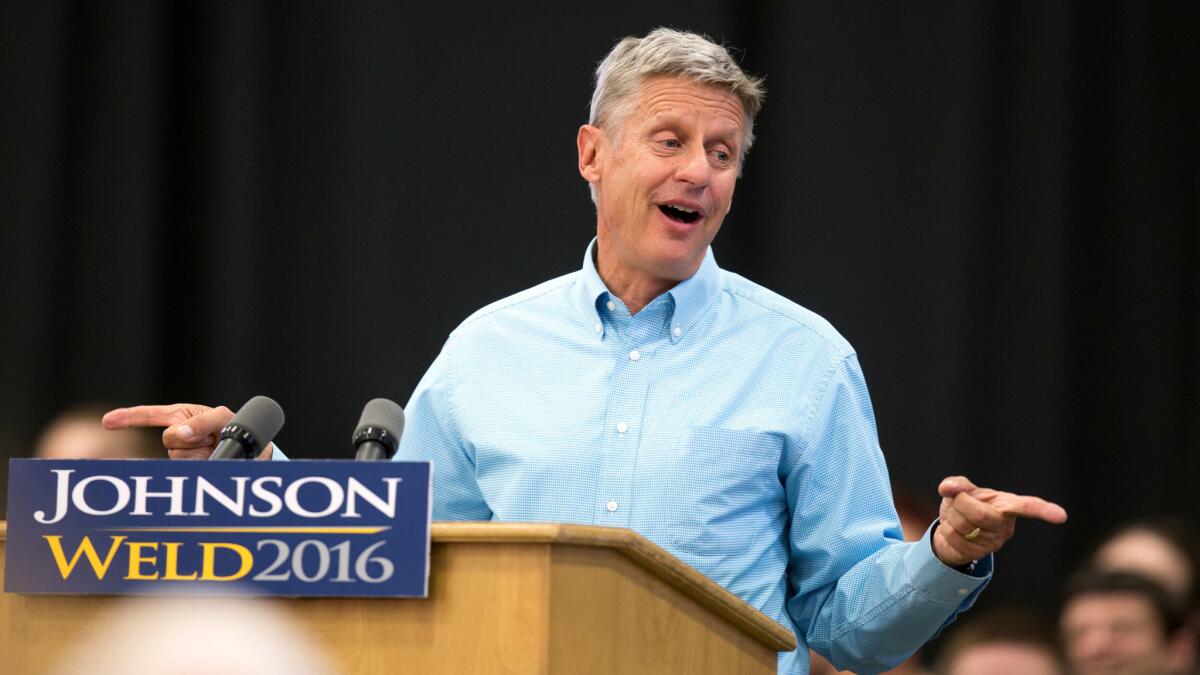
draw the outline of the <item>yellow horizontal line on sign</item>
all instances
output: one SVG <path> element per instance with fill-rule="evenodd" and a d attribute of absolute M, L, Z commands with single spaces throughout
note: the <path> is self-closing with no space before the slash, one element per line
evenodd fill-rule
<path fill-rule="evenodd" d="M 178 533 L 269 533 L 292 534 L 376 534 L 388 530 L 390 526 L 368 527 L 355 527 L 321 526 L 314 527 L 298 526 L 278 526 L 274 527 L 242 526 L 212 527 L 206 526 L 197 526 L 193 527 L 151 527 L 107 528 L 103 531 Z"/>

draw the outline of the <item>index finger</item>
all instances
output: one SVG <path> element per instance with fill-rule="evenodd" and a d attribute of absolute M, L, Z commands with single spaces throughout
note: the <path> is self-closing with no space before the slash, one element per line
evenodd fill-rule
<path fill-rule="evenodd" d="M 102 419 L 102 424 L 106 430 L 120 429 L 130 427 L 165 427 L 174 424 L 177 420 L 178 405 L 144 405 L 125 408 L 120 408 L 109 411 Z"/>
<path fill-rule="evenodd" d="M 1010 495 L 1005 498 L 997 498 L 992 505 L 1006 515 L 1019 517 L 1034 518 L 1055 524 L 1067 521 L 1067 514 L 1064 508 L 1057 504 L 1035 496 Z"/>

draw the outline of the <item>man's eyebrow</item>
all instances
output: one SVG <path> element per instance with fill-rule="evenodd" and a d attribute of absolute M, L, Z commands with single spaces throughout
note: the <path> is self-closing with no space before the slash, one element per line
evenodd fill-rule
<path fill-rule="evenodd" d="M 649 117 L 654 127 L 663 126 L 680 122 L 681 114 L 671 110 L 664 110 L 651 113 Z"/>
<path fill-rule="evenodd" d="M 717 139 L 732 145 L 737 145 L 742 136 L 742 132 L 737 126 L 728 126 L 730 127 L 725 127 L 716 135 Z"/>
<path fill-rule="evenodd" d="M 648 129 L 652 134 L 665 128 L 679 123 L 683 116 L 671 110 L 654 112 L 649 115 L 652 123 L 648 125 Z M 743 133 L 735 123 L 721 128 L 719 132 L 713 135 L 714 139 L 734 146 L 738 145 Z"/>
<path fill-rule="evenodd" d="M 736 154 L 741 152 L 741 143 L 743 135 L 740 129 L 735 126 L 724 127 L 717 133 L 712 135 L 709 140 L 710 143 L 720 143 L 728 147 L 729 151 Z"/>

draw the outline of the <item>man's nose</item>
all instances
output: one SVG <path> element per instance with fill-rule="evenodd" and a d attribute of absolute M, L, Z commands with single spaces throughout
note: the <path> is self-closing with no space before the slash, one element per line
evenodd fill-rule
<path fill-rule="evenodd" d="M 676 169 L 676 179 L 690 184 L 694 187 L 704 187 L 708 184 L 711 173 L 711 168 L 709 164 L 706 149 L 701 146 L 691 146 L 687 152 L 679 156 L 679 163 Z"/>

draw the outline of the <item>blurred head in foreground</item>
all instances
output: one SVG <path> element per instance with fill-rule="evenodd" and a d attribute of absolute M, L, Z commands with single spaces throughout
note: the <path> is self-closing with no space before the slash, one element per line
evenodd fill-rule
<path fill-rule="evenodd" d="M 141 429 L 105 430 L 101 424 L 101 419 L 110 406 L 102 404 L 84 404 L 68 408 L 55 417 L 43 430 L 36 444 L 35 457 L 46 459 L 104 459 L 137 458 L 166 459 L 158 432 L 153 430 Z"/>
<path fill-rule="evenodd" d="M 1178 518 L 1158 518 L 1131 523 L 1111 535 L 1099 546 L 1091 561 L 1093 568 L 1103 571 L 1126 571 L 1141 574 L 1159 583 L 1185 611 L 1194 613 L 1200 605 L 1200 589 L 1197 585 L 1197 572 L 1200 567 L 1200 536 L 1190 524 Z"/>
<path fill-rule="evenodd" d="M 1068 582 L 1060 615 L 1060 631 L 1064 652 L 1072 672 L 1078 675 L 1166 675 L 1186 672 L 1193 658 L 1191 634 L 1184 625 L 1181 610 L 1164 589 L 1148 578 L 1124 572 L 1086 572 Z"/>
<path fill-rule="evenodd" d="M 952 634 L 942 649 L 935 670 L 940 675 L 1063 675 L 1064 667 L 1057 648 L 1054 625 L 1045 618 L 1029 610 L 1010 608 L 989 611 L 972 618 Z"/>
<path fill-rule="evenodd" d="M 53 672 L 57 675 L 124 675 L 130 673 L 152 673 L 156 675 L 330 675 L 334 672 L 323 655 L 314 649 L 311 637 L 279 610 L 259 599 L 194 596 L 141 598 L 127 601 L 99 618 L 92 633 L 79 636 L 76 647 Z"/>

